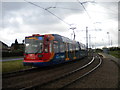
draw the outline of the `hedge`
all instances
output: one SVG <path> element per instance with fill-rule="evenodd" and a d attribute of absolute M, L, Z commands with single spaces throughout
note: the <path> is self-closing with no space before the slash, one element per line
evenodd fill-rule
<path fill-rule="evenodd" d="M 2 52 L 2 57 L 8 57 L 19 56 L 23 56 L 24 54 L 24 52 Z"/>

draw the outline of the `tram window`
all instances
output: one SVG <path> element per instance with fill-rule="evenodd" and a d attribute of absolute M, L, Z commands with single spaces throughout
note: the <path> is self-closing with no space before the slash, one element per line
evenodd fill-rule
<path fill-rule="evenodd" d="M 48 53 L 48 46 L 49 45 L 45 46 L 45 53 Z"/>
<path fill-rule="evenodd" d="M 68 51 L 70 51 L 70 42 L 68 45 Z"/>
<path fill-rule="evenodd" d="M 73 50 L 76 50 L 76 47 L 74 43 L 73 46 Z"/>
<path fill-rule="evenodd" d="M 68 48 L 67 43 L 64 43 L 65 49 L 65 51 L 68 51 Z"/>
<path fill-rule="evenodd" d="M 80 45 L 76 44 L 76 50 L 79 50 L 79 46 Z"/>
<path fill-rule="evenodd" d="M 65 51 L 64 48 L 64 43 L 60 43 L 60 52 L 64 52 Z"/>
<path fill-rule="evenodd" d="M 59 52 L 58 44 L 54 43 L 53 48 L 54 48 L 54 52 L 57 53 Z"/>
<path fill-rule="evenodd" d="M 71 43 L 70 45 L 70 51 L 74 50 L 73 49 L 73 47 Z"/>
<path fill-rule="evenodd" d="M 69 51 L 72 51 L 72 45 L 73 44 L 69 43 Z"/>
<path fill-rule="evenodd" d="M 68 42 L 68 51 L 70 51 L 70 44 Z"/>
<path fill-rule="evenodd" d="M 49 47 L 51 53 L 52 51 L 52 44 L 50 42 Z"/>

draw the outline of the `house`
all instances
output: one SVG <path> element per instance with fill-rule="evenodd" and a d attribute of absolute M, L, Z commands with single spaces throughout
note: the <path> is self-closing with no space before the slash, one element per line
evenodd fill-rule
<path fill-rule="evenodd" d="M 17 39 L 16 38 L 15 43 L 12 43 L 11 46 L 11 52 L 15 52 L 13 51 L 17 52 L 15 51 L 20 52 L 22 52 L 20 51 L 24 52 L 24 43 L 18 43 Z"/>
<path fill-rule="evenodd" d="M 103 53 L 105 53 L 109 54 L 109 48 L 105 47 L 103 47 Z"/>
<path fill-rule="evenodd" d="M 24 44 L 22 43 L 17 43 L 19 44 L 13 43 L 11 45 L 11 51 L 18 51 L 16 50 L 20 51 L 24 51 Z"/>
<path fill-rule="evenodd" d="M 9 49 L 8 45 L 4 43 L 1 41 L 0 42 L 0 52 L 8 52 L 9 50 Z"/>

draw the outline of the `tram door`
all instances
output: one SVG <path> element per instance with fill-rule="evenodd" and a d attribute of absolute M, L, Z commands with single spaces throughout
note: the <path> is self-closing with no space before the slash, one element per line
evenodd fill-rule
<path fill-rule="evenodd" d="M 69 43 L 68 48 L 69 46 L 68 52 L 68 56 L 70 59 L 71 60 L 75 59 L 74 58 L 74 57 L 73 44 L 71 43 Z"/>
<path fill-rule="evenodd" d="M 68 52 L 69 46 L 68 48 L 68 43 L 65 43 L 65 60 L 69 60 Z"/>
<path fill-rule="evenodd" d="M 44 42 L 43 53 L 43 57 L 44 55 L 43 59 L 46 60 L 50 58 L 50 41 L 49 40 L 45 38 Z"/>
<path fill-rule="evenodd" d="M 65 49 L 66 53 L 65 51 L 66 55 L 66 60 L 73 60 L 74 59 L 74 55 L 73 46 L 71 43 L 66 43 L 66 51 Z"/>

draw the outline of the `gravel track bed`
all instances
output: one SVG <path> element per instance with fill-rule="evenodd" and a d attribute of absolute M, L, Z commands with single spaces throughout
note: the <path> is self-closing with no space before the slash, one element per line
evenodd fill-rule
<path fill-rule="evenodd" d="M 117 88 L 119 87 L 118 80 L 118 74 L 119 76 L 118 71 L 119 73 L 118 69 L 119 67 L 113 62 L 109 59 L 107 58 L 103 58 L 103 60 L 102 64 L 99 68 L 89 75 L 83 79 L 80 80 L 68 87 L 69 88 Z"/>
<path fill-rule="evenodd" d="M 67 84 L 68 83 L 74 80 L 88 72 L 98 65 L 100 61 L 99 62 L 99 58 L 95 58 L 95 61 L 94 59 L 93 63 L 90 64 L 90 65 L 83 69 L 70 75 L 66 77 L 61 79 L 54 82 L 41 87 L 39 88 L 60 88 Z"/>
<path fill-rule="evenodd" d="M 45 69 L 43 68 L 35 72 L 32 72 L 24 75 L 13 77 L 7 78 L 3 78 L 2 81 L 2 87 L 5 88 L 21 88 L 28 87 L 34 85 L 43 83 L 51 80 L 60 76 L 61 75 L 73 70 L 77 68 L 82 66 L 91 60 L 91 57 L 87 57 L 89 58 L 85 58 L 81 60 L 76 61 L 63 64 L 53 67 L 45 68 Z"/>

